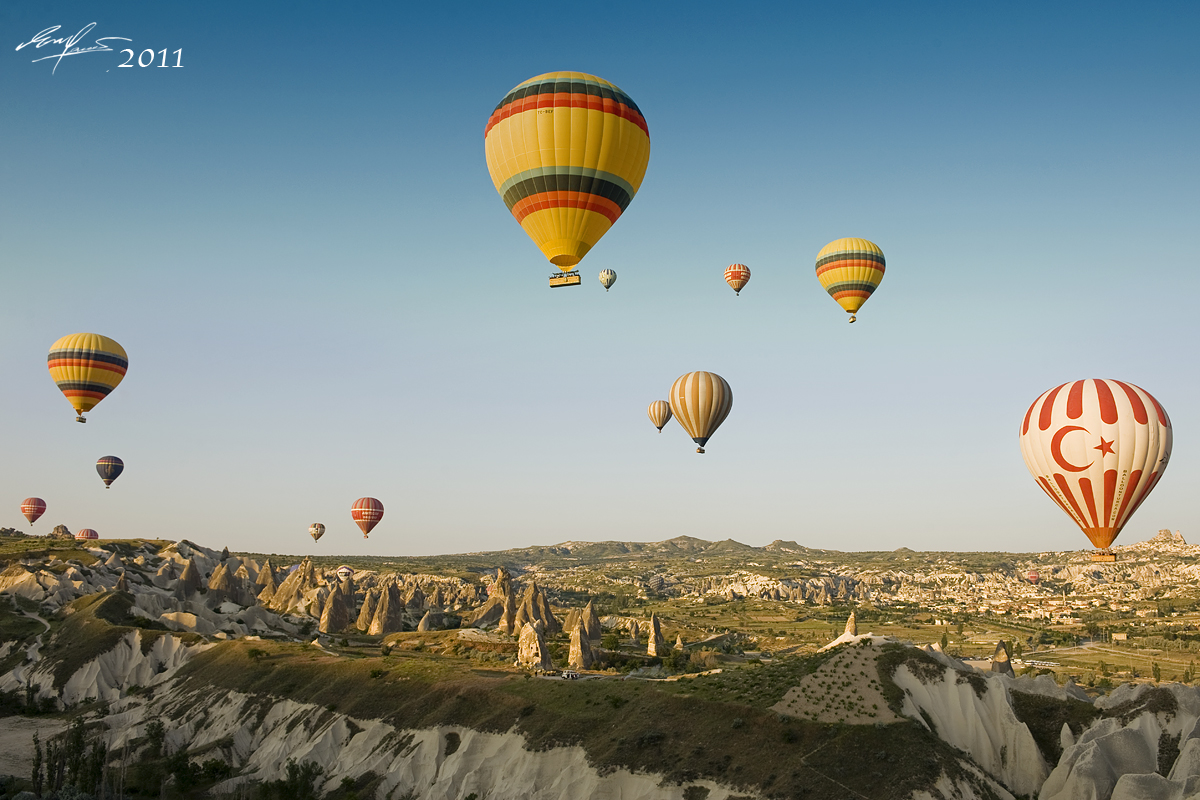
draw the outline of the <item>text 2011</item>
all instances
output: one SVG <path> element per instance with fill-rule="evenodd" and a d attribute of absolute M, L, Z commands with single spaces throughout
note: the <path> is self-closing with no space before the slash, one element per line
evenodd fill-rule
<path fill-rule="evenodd" d="M 131 68 L 135 65 L 134 60 L 136 55 L 136 66 L 141 67 L 156 66 L 160 68 L 182 68 L 182 48 L 173 51 L 175 64 L 168 64 L 168 50 L 164 49 L 158 52 L 148 48 L 137 55 L 133 49 L 124 49 L 119 52 L 128 54 L 127 62 L 117 65 L 121 67 L 127 67 Z M 161 54 L 161 64 L 153 64 Z"/>

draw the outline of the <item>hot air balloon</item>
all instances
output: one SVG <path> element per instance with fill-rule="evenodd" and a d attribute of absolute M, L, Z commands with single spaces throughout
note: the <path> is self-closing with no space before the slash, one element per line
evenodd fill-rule
<path fill-rule="evenodd" d="M 612 269 L 604 269 L 599 274 L 599 280 L 605 288 L 607 292 L 615 282 L 617 278 L 617 274 Z"/>
<path fill-rule="evenodd" d="M 339 580 L 344 581 L 352 577 L 354 573 L 353 569 L 347 565 L 341 565 L 336 569 L 335 574 Z"/>
<path fill-rule="evenodd" d="M 1108 549 L 1128 520 L 1161 478 L 1168 462 L 1172 444 L 1172 426 L 1162 406 L 1145 390 L 1122 381 L 1093 379 L 1070 382 L 1043 393 L 1030 407 L 1021 426 L 1020 443 L 1025 462 L 1041 489 L 1073 519 L 1100 552 L 1093 555 L 1094 560 L 1115 560 Z"/>
<path fill-rule="evenodd" d="M 124 467 L 123 461 L 119 457 L 113 456 L 104 456 L 97 461 L 96 466 L 96 470 L 107 488 L 122 474 Z"/>
<path fill-rule="evenodd" d="M 19 509 L 31 525 L 43 515 L 46 509 L 46 502 L 40 498 L 35 497 L 25 498 Z"/>
<path fill-rule="evenodd" d="M 650 404 L 647 411 L 649 418 L 661 434 L 662 429 L 673 417 L 670 405 L 667 401 L 657 400 Z"/>
<path fill-rule="evenodd" d="M 76 540 L 96 540 L 100 538 L 98 532 L 93 529 L 85 528 L 78 531 L 74 536 Z"/>
<path fill-rule="evenodd" d="M 720 376 L 710 372 L 698 371 L 683 375 L 675 381 L 670 391 L 669 400 L 671 410 L 679 422 L 698 445 L 697 452 L 703 454 L 705 444 L 730 413 L 733 402 L 732 387 Z"/>
<path fill-rule="evenodd" d="M 1038 584 L 1040 580 L 1040 574 L 1036 571 L 1029 571 L 1026 576 L 1029 583 L 1034 584 Z"/>
<path fill-rule="evenodd" d="M 128 359 L 125 350 L 115 341 L 107 337 L 91 333 L 81 333 L 62 337 L 52 345 L 48 357 L 48 367 L 53 380 L 77 412 L 77 422 L 87 422 L 83 415 L 93 408 L 120 384 L 128 369 Z"/>
<path fill-rule="evenodd" d="M 312 523 L 309 528 L 309 533 L 315 542 L 319 541 L 325 532 L 325 526 L 321 523 Z"/>
<path fill-rule="evenodd" d="M 734 263 L 727 267 L 724 274 L 725 280 L 735 291 L 736 295 L 740 297 L 740 292 L 750 280 L 751 274 L 749 269 L 746 265 Z"/>
<path fill-rule="evenodd" d="M 362 531 L 364 538 L 368 538 L 368 534 L 378 523 L 382 519 L 384 512 L 383 504 L 379 500 L 369 497 L 363 497 L 355 501 L 351 508 L 352 517 Z"/>
<path fill-rule="evenodd" d="M 634 101 L 614 84 L 582 72 L 551 72 L 528 80 L 511 90 L 496 107 L 485 126 L 485 150 L 488 169 L 495 187 L 514 217 L 551 263 L 569 275 L 551 278 L 551 285 L 579 285 L 578 275 L 571 271 L 626 210 L 642 182 L 649 159 L 650 143 L 646 121 Z"/>
<path fill-rule="evenodd" d="M 856 313 L 882 281 L 885 269 L 885 259 L 882 251 L 875 243 L 859 238 L 842 238 L 829 243 L 818 253 L 816 261 L 816 274 L 822 286 L 844 310 L 851 314 L 849 322 L 853 323 L 856 319 Z"/>

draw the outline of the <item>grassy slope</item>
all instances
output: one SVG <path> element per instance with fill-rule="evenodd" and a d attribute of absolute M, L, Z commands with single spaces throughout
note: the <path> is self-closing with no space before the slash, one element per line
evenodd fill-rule
<path fill-rule="evenodd" d="M 403 650 L 390 657 L 335 657 L 303 645 L 229 641 L 197 657 L 180 673 L 188 683 L 263 695 L 276 695 L 324 706 L 361 718 L 381 718 L 401 728 L 453 724 L 499 733 L 518 728 L 535 750 L 565 744 L 581 744 L 599 769 L 621 767 L 665 773 L 668 780 L 706 778 L 761 790 L 774 797 L 839 798 L 849 797 L 900 798 L 931 784 L 943 770 L 959 775 L 954 751 L 913 723 L 878 726 L 822 725 L 787 719 L 765 710 L 783 695 L 794 677 L 814 667 L 798 659 L 745 671 L 755 689 L 746 696 L 739 676 L 664 683 L 610 680 L 572 682 L 527 678 L 517 672 L 472 669 L 470 661 Z M 254 648 L 270 654 L 252 659 Z M 372 670 L 385 670 L 381 677 L 371 678 Z"/>

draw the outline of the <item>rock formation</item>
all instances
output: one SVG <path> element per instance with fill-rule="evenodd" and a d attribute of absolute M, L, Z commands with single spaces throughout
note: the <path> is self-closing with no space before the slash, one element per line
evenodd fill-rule
<path fill-rule="evenodd" d="M 857 636 L 858 632 L 856 620 L 856 614 L 852 611 L 848 619 L 844 630 L 844 634 L 852 636 Z"/>
<path fill-rule="evenodd" d="M 590 599 L 581 614 L 581 622 L 584 627 L 585 632 L 589 640 L 597 640 L 601 639 L 603 634 L 602 629 L 598 615 L 591 600 Z"/>
<path fill-rule="evenodd" d="M 518 651 L 517 662 L 522 666 L 534 669 L 552 670 L 552 661 L 543 634 L 543 624 L 539 619 L 522 627 L 518 643 Z"/>
<path fill-rule="evenodd" d="M 417 626 L 417 631 L 427 631 L 440 630 L 445 627 L 445 619 L 442 612 L 434 609 L 429 609 L 422 617 Z"/>
<path fill-rule="evenodd" d="M 269 584 L 273 586 L 278 586 L 274 572 L 274 568 L 269 559 L 267 559 L 262 566 L 255 579 L 256 586 L 263 587 Z"/>
<path fill-rule="evenodd" d="M 349 627 L 351 619 L 350 604 L 345 583 L 340 583 L 331 592 L 323 607 L 318 628 L 320 632 L 328 634 L 339 633 Z"/>
<path fill-rule="evenodd" d="M 562 627 L 551 611 L 550 605 L 544 591 L 537 586 L 536 582 L 532 582 L 526 588 L 522 601 L 517 609 L 514 621 L 514 630 L 521 631 L 526 623 L 540 620 L 543 624 L 545 633 L 552 635 L 561 631 Z"/>
<path fill-rule="evenodd" d="M 1012 676 L 1015 674 L 1011 662 L 1007 644 L 1004 640 L 1000 640 L 997 644 L 991 665 L 991 671 L 995 673 L 1006 674 Z"/>
<path fill-rule="evenodd" d="M 590 668 L 594 662 L 594 658 L 589 639 L 581 623 L 571 631 L 568 664 L 570 668 L 578 670 L 585 670 Z"/>
<path fill-rule="evenodd" d="M 685 648 L 685 643 L 681 633 L 677 635 L 677 639 L 675 643 L 675 650 L 682 652 Z"/>
<path fill-rule="evenodd" d="M 129 583 L 123 570 L 114 588 L 117 592 L 129 592 Z"/>
<path fill-rule="evenodd" d="M 414 586 L 405 599 L 405 607 L 413 611 L 418 612 L 424 610 L 426 606 L 426 597 L 420 586 Z"/>
<path fill-rule="evenodd" d="M 374 617 L 368 630 L 369 635 L 384 635 L 392 633 L 403 631 L 404 602 L 395 582 L 389 582 L 385 588 L 381 590 Z"/>
<path fill-rule="evenodd" d="M 314 566 L 310 560 L 306 559 L 285 578 L 276 590 L 267 606 L 269 610 L 279 613 L 288 613 L 293 611 L 303 604 L 305 593 L 317 587 L 317 583 Z"/>
<path fill-rule="evenodd" d="M 660 657 L 667 652 L 660 624 L 656 614 L 652 614 L 648 625 L 649 629 L 647 635 L 647 655 L 654 657 Z"/>
<path fill-rule="evenodd" d="M 380 590 L 373 588 L 367 591 L 365 597 L 363 604 L 357 619 L 355 627 L 359 630 L 365 632 L 369 629 L 374 616 L 380 595 Z"/>
<path fill-rule="evenodd" d="M 638 622 L 635 620 L 630 622 L 629 629 L 630 637 L 634 646 L 638 646 L 640 643 L 640 627 Z"/>
<path fill-rule="evenodd" d="M 498 630 L 503 633 L 510 635 L 517 635 L 519 632 L 516 627 L 516 601 L 515 594 L 510 591 L 503 596 L 503 613 L 498 623 Z"/>
<path fill-rule="evenodd" d="M 193 559 L 188 559 L 182 572 L 179 577 L 177 582 L 182 594 L 190 596 L 199 590 L 203 584 L 203 580 L 197 567 Z"/>

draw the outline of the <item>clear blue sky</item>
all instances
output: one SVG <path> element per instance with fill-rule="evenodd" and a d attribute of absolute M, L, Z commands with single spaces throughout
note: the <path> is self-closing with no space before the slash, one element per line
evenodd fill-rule
<path fill-rule="evenodd" d="M 16 508 L 25 495 L 44 496 L 51 508 L 34 529 L 94 527 L 106 536 L 164 536 L 257 551 L 310 551 L 309 522 L 330 526 L 316 553 L 426 554 L 607 538 L 655 540 L 683 534 L 761 544 L 779 538 L 838 549 L 1071 549 L 1088 542 L 1038 489 L 1021 461 L 1017 429 L 1027 407 L 1046 388 L 1081 377 L 1113 377 L 1138 384 L 1160 399 L 1175 424 L 1175 449 L 1167 474 L 1117 542 L 1131 542 L 1166 526 L 1200 540 L 1196 310 L 1200 108 L 1197 4 L 793 4 L 590 5 L 189 2 L 9 2 L 0 7 L 0 285 L 5 305 L 0 320 L 0 524 L 30 530 Z M 546 263 L 495 195 L 483 158 L 483 124 L 507 90 L 535 74 L 562 69 L 595 73 L 623 87 L 645 112 L 653 146 L 645 183 L 625 215 L 582 263 L 583 287 L 550 291 Z M 123 343 L 132 361 L 126 381 L 79 426 L 46 372 L 45 351 L 60 335 L 99 331 Z M 644 411 L 680 374 L 701 368 L 722 374 L 734 388 L 734 411 L 701 457 L 677 423 L 657 435 Z M 814 255 L 828 241 L 845 235 L 873 239 L 887 253 L 888 275 L 853 327 L 814 279 Z M 72 33 L 93 21 L 95 36 L 128 36 L 135 51 L 183 48 L 183 69 L 119 68 L 119 52 L 65 58 L 56 71 L 21 44 L 52 24 Z M 387 515 L 366 543 L 349 518 L 349 504 L 363 494 L 381 498 Z M 126 473 L 106 492 L 92 466 L 108 453 L 125 459 Z M 739 298 L 721 280 L 729 262 L 748 263 L 754 276 Z M 595 277 L 604 267 L 620 275 L 607 295 Z"/>

